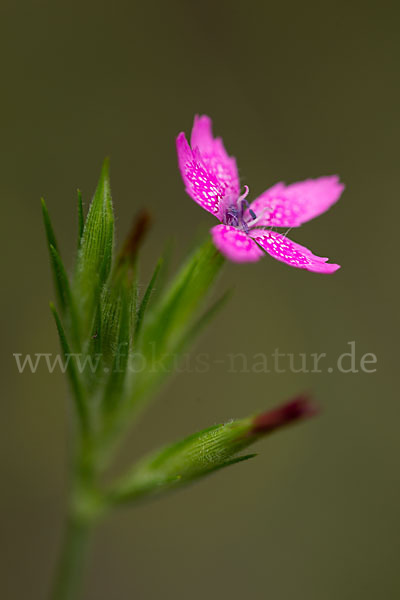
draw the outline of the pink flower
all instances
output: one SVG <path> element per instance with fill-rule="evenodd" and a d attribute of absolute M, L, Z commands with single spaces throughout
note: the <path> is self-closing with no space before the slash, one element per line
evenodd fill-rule
<path fill-rule="evenodd" d="M 215 245 L 221 253 L 234 262 L 251 262 L 259 260 L 265 252 L 286 264 L 299 268 L 322 273 L 332 273 L 341 267 L 339 265 L 326 263 L 328 259 L 316 256 L 308 249 L 288 239 L 284 234 L 276 232 L 273 228 L 287 228 L 298 227 L 303 223 L 323 213 L 338 200 L 344 188 L 337 176 L 328 176 L 315 179 L 310 179 L 287 186 L 283 183 L 279 183 L 267 190 L 249 205 L 246 199 L 249 189 L 245 185 L 245 193 L 241 195 L 239 179 L 235 158 L 228 156 L 221 138 L 213 138 L 211 118 L 204 116 L 195 116 L 190 147 L 183 132 L 176 139 L 179 166 L 187 193 L 201 206 L 219 219 L 220 224 L 210 230 Z"/>

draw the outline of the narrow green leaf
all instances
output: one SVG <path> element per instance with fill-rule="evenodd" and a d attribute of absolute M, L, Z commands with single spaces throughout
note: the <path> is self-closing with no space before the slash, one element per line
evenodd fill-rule
<path fill-rule="evenodd" d="M 107 159 L 103 165 L 99 182 L 89 209 L 88 215 L 84 226 L 78 258 L 74 286 L 74 293 L 79 303 L 84 322 L 86 335 L 91 330 L 96 312 L 97 305 L 102 288 L 109 275 L 112 260 L 114 228 L 114 220 L 110 189 L 109 172 L 109 163 Z"/>
<path fill-rule="evenodd" d="M 80 348 L 79 322 L 74 299 L 72 295 L 68 278 L 60 256 L 55 248 L 50 244 L 50 254 L 54 277 L 56 291 L 60 306 L 63 312 L 66 313 L 73 342 L 76 348 Z"/>
<path fill-rule="evenodd" d="M 82 360 L 85 360 L 87 366 L 82 373 L 82 377 L 84 378 L 85 388 L 87 389 L 88 393 L 93 395 L 95 391 L 102 385 L 104 372 L 102 348 L 102 340 L 103 336 L 101 318 L 101 298 L 98 304 L 91 331 L 89 337 L 83 347 Z"/>
<path fill-rule="evenodd" d="M 160 354 L 164 352 L 166 348 L 176 345 L 177 341 L 182 338 L 194 319 L 198 309 L 208 293 L 224 261 L 211 242 L 207 241 L 195 252 L 183 266 L 172 282 L 167 292 L 163 295 L 155 309 L 144 334 L 144 342 L 148 345 L 157 343 L 157 350 Z"/>
<path fill-rule="evenodd" d="M 177 311 L 177 323 L 185 322 L 188 315 L 194 311 L 209 291 L 211 286 L 224 262 L 222 255 L 216 249 L 211 240 L 208 240 L 191 255 L 172 282 L 168 291 L 165 295 L 165 303 L 169 303 L 179 289 L 184 285 L 185 291 L 183 296 L 180 300 L 179 307 Z"/>
<path fill-rule="evenodd" d="M 112 390 L 115 386 L 113 381 L 107 384 L 115 368 L 119 373 L 115 380 L 123 380 L 121 371 L 124 370 L 124 378 L 126 374 L 126 362 L 123 357 L 129 354 L 131 340 L 133 336 L 134 318 L 136 311 L 137 286 L 136 273 L 137 269 L 136 264 L 132 265 L 127 261 L 116 269 L 103 287 L 97 306 L 96 318 L 88 350 L 88 355 L 100 356 L 97 369 L 90 381 L 90 387 L 93 391 L 95 387 L 106 389 L 101 394 L 103 398 L 112 395 Z"/>
<path fill-rule="evenodd" d="M 43 217 L 45 228 L 51 266 L 53 274 L 54 285 L 58 303 L 61 311 L 67 318 L 73 341 L 75 346 L 79 348 L 79 322 L 75 303 L 71 292 L 69 280 L 61 258 L 50 218 L 44 199 L 41 200 Z"/>
<path fill-rule="evenodd" d="M 80 248 L 84 229 L 84 214 L 83 207 L 82 194 L 80 190 L 77 191 L 78 213 L 78 249 Z"/>
<path fill-rule="evenodd" d="M 143 337 L 140 341 L 139 348 L 146 368 L 139 373 L 131 372 L 129 376 L 133 382 L 131 399 L 122 417 L 125 421 L 133 407 L 137 411 L 142 407 L 152 391 L 164 380 L 170 369 L 170 365 L 177 357 L 175 352 L 182 340 L 182 328 L 174 327 L 174 318 L 179 308 L 181 299 L 184 295 L 196 266 L 194 262 L 182 275 L 179 280 L 179 285 L 174 285 L 173 291 L 169 294 L 167 299 L 156 310 L 155 315 L 150 316 L 149 323 L 143 329 Z"/>
<path fill-rule="evenodd" d="M 42 213 L 45 229 L 48 246 L 53 246 L 58 252 L 58 247 L 54 231 L 48 211 L 45 202 L 44 198 L 41 198 Z"/>
<path fill-rule="evenodd" d="M 162 354 L 167 347 L 174 343 L 181 333 L 181 328 L 174 324 L 178 319 L 179 310 L 183 303 L 186 291 L 190 285 L 193 274 L 196 268 L 196 262 L 193 261 L 174 283 L 168 294 L 163 297 L 159 307 L 156 308 L 145 333 L 144 340 L 144 349 L 145 353 L 150 347 L 153 354 L 155 349 L 158 354 Z"/>
<path fill-rule="evenodd" d="M 64 359 L 67 363 L 67 372 L 70 382 L 76 407 L 79 422 L 83 433 L 87 433 L 89 426 L 89 417 L 84 392 L 73 358 L 61 320 L 54 305 L 51 302 L 50 308 L 54 317 L 60 341 L 61 348 L 64 356 Z"/>
<path fill-rule="evenodd" d="M 104 355 L 104 359 L 107 363 L 112 359 L 117 342 L 122 308 L 121 289 L 119 285 L 117 289 L 111 288 L 111 291 L 108 287 L 104 289 L 101 298 L 101 329 L 102 333 L 101 346 L 101 351 Z"/>
<path fill-rule="evenodd" d="M 63 313 L 66 310 L 70 301 L 70 294 L 68 278 L 59 254 L 55 247 L 51 243 L 49 248 L 52 267 L 53 271 L 56 294 L 58 299 L 59 305 Z"/>
<path fill-rule="evenodd" d="M 156 282 L 160 273 L 163 263 L 163 258 L 161 257 L 157 263 L 155 268 L 151 279 L 148 285 L 139 307 L 135 327 L 134 337 L 135 341 L 139 336 L 143 320 Z"/>
<path fill-rule="evenodd" d="M 42 212 L 48 248 L 51 267 L 53 275 L 53 280 L 58 303 L 61 310 L 64 314 L 67 306 L 68 296 L 68 280 L 59 254 L 58 247 L 53 227 L 51 221 L 44 199 L 41 199 Z"/>
<path fill-rule="evenodd" d="M 126 288 L 121 290 L 121 304 L 119 321 L 118 326 L 118 336 L 116 346 L 114 350 L 112 364 L 109 377 L 105 388 L 105 392 L 103 401 L 103 405 L 106 413 L 112 412 L 117 404 L 121 402 L 123 398 L 123 390 L 127 372 L 127 364 L 129 357 L 131 329 L 131 325 L 130 304 L 131 300 L 130 295 L 130 291 Z"/>
<path fill-rule="evenodd" d="M 160 299 L 165 290 L 168 283 L 168 276 L 170 268 L 173 252 L 175 241 L 174 239 L 170 239 L 165 246 L 160 258 L 162 260 L 162 264 L 157 279 L 157 286 L 153 290 L 151 300 L 151 305 L 156 305 Z"/>
<path fill-rule="evenodd" d="M 209 292 L 224 261 L 211 242 L 207 241 L 187 260 L 166 291 L 152 309 L 148 312 L 148 316 L 141 326 L 142 332 L 137 350 L 141 352 L 146 368 L 139 373 L 131 373 L 129 377 L 133 380 L 131 399 L 127 411 L 140 409 L 148 399 L 150 394 L 162 383 L 170 371 L 171 365 L 175 362 L 183 348 L 194 336 L 212 317 L 223 304 L 223 300 L 217 302 L 196 324 L 196 318 L 202 303 Z M 127 420 L 127 415 L 123 415 L 123 419 Z"/>
<path fill-rule="evenodd" d="M 154 358 L 161 355 L 167 350 L 175 346 L 182 337 L 194 318 L 198 307 L 211 287 L 212 281 L 222 264 L 219 260 L 214 247 L 211 257 L 209 241 L 196 251 L 185 263 L 151 312 L 143 332 L 142 352 L 149 354 Z M 211 271 L 214 274 L 210 277 L 203 277 Z"/>
<path fill-rule="evenodd" d="M 102 320 L 102 299 L 100 299 L 97 308 L 96 315 L 94 320 L 93 327 L 90 337 L 90 341 L 88 345 L 88 353 L 92 355 L 101 354 L 102 352 L 103 341 Z"/>

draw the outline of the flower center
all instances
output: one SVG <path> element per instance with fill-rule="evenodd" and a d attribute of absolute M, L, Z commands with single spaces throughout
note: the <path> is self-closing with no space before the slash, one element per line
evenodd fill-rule
<path fill-rule="evenodd" d="M 245 186 L 245 190 L 243 194 L 236 200 L 229 203 L 225 211 L 223 220 L 224 224 L 235 227 L 242 230 L 247 234 L 249 230 L 248 223 L 244 217 L 245 208 L 248 208 L 252 221 L 253 221 L 257 218 L 256 214 L 252 210 L 246 198 L 249 192 L 248 186 Z"/>

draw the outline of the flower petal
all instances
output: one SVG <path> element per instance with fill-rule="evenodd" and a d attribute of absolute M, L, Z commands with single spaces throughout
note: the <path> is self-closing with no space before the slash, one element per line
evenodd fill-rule
<path fill-rule="evenodd" d="M 216 177 L 207 170 L 198 151 L 192 152 L 184 133 L 180 133 L 176 141 L 178 158 L 178 162 L 182 177 L 185 184 L 187 193 L 201 206 L 206 210 L 218 217 L 220 214 L 220 203 L 225 193 L 225 189 Z"/>
<path fill-rule="evenodd" d="M 327 263 L 328 258 L 319 257 L 314 255 L 309 249 L 290 240 L 280 233 L 274 232 L 255 230 L 250 231 L 250 236 L 269 254 L 275 258 L 291 266 L 315 272 L 326 273 L 332 273 L 339 269 L 340 265 Z"/>
<path fill-rule="evenodd" d="M 207 169 L 211 174 L 215 175 L 221 184 L 225 189 L 225 196 L 233 196 L 236 200 L 240 193 L 240 188 L 239 177 L 235 158 L 229 156 L 226 151 L 223 142 L 221 138 L 214 138 L 212 131 L 212 121 L 208 116 L 204 115 L 200 116 L 196 115 L 191 135 L 191 146 L 194 151 L 197 147 L 201 155 L 202 160 Z"/>
<path fill-rule="evenodd" d="M 338 176 L 334 175 L 299 182 L 286 186 L 282 183 L 277 184 L 258 197 L 251 205 L 252 210 L 258 218 L 264 212 L 263 216 L 257 221 L 257 225 L 277 227 L 296 227 L 328 210 L 340 197 L 344 189 L 344 185 L 340 183 Z M 251 226 L 251 216 L 247 210 L 246 218 Z"/>
<path fill-rule="evenodd" d="M 251 238 L 244 232 L 231 226 L 219 224 L 211 229 L 211 233 L 214 243 L 217 248 L 225 257 L 234 262 L 254 262 L 259 260 L 262 256 L 263 252 Z"/>

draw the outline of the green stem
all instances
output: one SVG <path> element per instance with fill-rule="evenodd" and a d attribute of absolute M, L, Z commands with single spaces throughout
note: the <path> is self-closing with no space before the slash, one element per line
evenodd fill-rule
<path fill-rule="evenodd" d="M 86 558 L 89 544 L 93 521 L 87 517 L 80 515 L 72 509 L 67 519 L 63 545 L 51 598 L 53 600 L 75 600 L 78 596 L 81 583 L 84 565 Z"/>
<path fill-rule="evenodd" d="M 92 442 L 88 437 L 80 441 L 76 458 L 73 462 L 72 485 L 72 490 L 65 527 L 64 538 L 52 592 L 51 600 L 74 600 L 78 598 L 92 531 L 100 516 L 104 511 L 103 498 L 95 486 L 96 470 Z"/>

